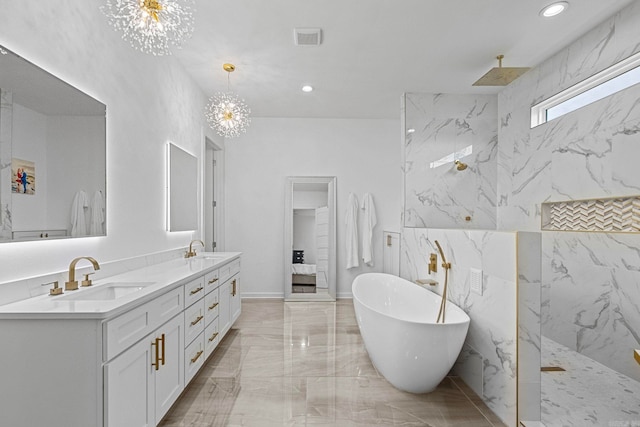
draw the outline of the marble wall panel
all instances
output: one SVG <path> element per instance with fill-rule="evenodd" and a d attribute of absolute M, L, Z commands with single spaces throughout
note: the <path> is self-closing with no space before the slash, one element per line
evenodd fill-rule
<path fill-rule="evenodd" d="M 0 241 L 12 238 L 11 197 L 11 182 L 12 178 L 11 171 L 12 149 L 11 139 L 12 133 L 12 114 L 13 108 L 12 93 L 6 90 L 0 89 Z"/>
<path fill-rule="evenodd" d="M 499 93 L 499 131 L 497 229 L 540 230 L 540 206 L 541 202 L 639 195 L 640 191 L 636 161 L 640 156 L 640 146 L 637 142 L 640 129 L 640 84 L 532 129 L 529 120 L 531 106 L 639 51 L 640 27 L 636 24 L 640 18 L 640 1 L 635 1 L 524 75 Z M 638 379 L 639 374 L 630 357 L 630 348 L 640 345 L 638 254 L 640 235 L 627 234 L 544 232 L 542 242 L 542 280 L 540 288 L 540 322 L 543 334 L 571 349 L 584 354 L 628 376 Z"/>
<path fill-rule="evenodd" d="M 541 408 L 541 379 L 540 375 L 541 359 L 541 333 L 540 318 L 542 273 L 541 268 L 541 233 L 522 232 L 518 233 L 517 248 L 518 298 L 518 382 L 519 416 L 521 420 L 536 421 L 540 420 Z"/>
<path fill-rule="evenodd" d="M 404 222 L 407 227 L 494 229 L 496 224 L 497 182 L 497 99 L 494 95 L 408 94 L 404 96 L 404 115 L 405 129 L 414 129 L 405 135 L 403 159 L 405 184 L 404 199 Z M 453 162 L 457 159 L 469 165 L 465 171 L 458 171 Z M 471 151 L 463 155 L 465 148 Z"/>
<path fill-rule="evenodd" d="M 444 282 L 444 271 L 440 267 L 437 273 L 428 274 L 429 253 L 438 253 L 435 241 L 440 243 L 447 259 L 452 265 L 449 275 L 448 299 L 469 314 L 471 321 L 465 345 L 454 369 L 503 421 L 510 425 L 515 425 L 516 409 L 516 379 L 517 371 L 516 348 L 517 334 L 516 325 L 516 233 L 508 232 L 404 228 L 403 233 L 401 264 L 401 276 L 409 280 L 431 278 L 440 282 L 430 290 L 442 294 Z M 481 295 L 470 290 L 470 268 L 483 269 L 483 291 Z M 438 264 L 442 262 L 438 254 Z"/>
<path fill-rule="evenodd" d="M 545 272 L 544 280 L 549 283 L 546 299 L 547 311 L 543 311 L 543 334 L 568 348 L 579 352 L 623 374 L 640 381 L 637 365 L 631 356 L 634 348 L 640 347 L 640 250 L 637 245 L 639 236 L 628 234 L 598 233 L 545 233 L 543 246 L 552 250 L 545 258 L 551 259 L 551 270 Z"/>

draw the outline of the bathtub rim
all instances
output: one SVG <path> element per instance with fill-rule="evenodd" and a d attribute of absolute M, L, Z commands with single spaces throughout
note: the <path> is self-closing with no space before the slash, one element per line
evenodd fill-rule
<path fill-rule="evenodd" d="M 356 301 L 364 307 L 382 316 L 396 321 L 409 323 L 419 325 L 431 325 L 438 326 L 470 324 L 470 316 L 462 309 L 450 300 L 447 298 L 447 305 L 451 305 L 458 311 L 463 315 L 463 319 L 458 321 L 447 321 L 444 323 L 436 323 L 436 321 L 430 321 L 426 320 L 422 321 L 413 320 L 396 317 L 381 311 L 363 302 L 362 299 L 358 298 L 355 288 L 357 279 L 363 276 L 387 276 L 399 281 L 399 283 L 405 282 L 409 285 L 420 287 L 425 292 L 429 292 L 441 300 L 442 296 L 423 287 L 415 283 L 401 277 L 386 273 L 381 273 L 371 272 L 369 273 L 362 273 L 355 277 L 352 283 L 352 297 L 354 302 Z"/>

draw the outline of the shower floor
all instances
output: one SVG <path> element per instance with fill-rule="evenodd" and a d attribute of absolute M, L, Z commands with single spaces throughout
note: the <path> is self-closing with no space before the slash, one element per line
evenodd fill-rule
<path fill-rule="evenodd" d="M 542 337 L 542 366 L 558 366 L 564 368 L 565 372 L 541 372 L 542 396 L 542 422 L 545 427 L 592 426 L 617 427 L 640 427 L 640 383 L 554 341 L 544 337 Z"/>

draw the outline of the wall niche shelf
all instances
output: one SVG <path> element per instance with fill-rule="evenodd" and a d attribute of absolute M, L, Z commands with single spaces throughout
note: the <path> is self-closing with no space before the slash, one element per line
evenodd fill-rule
<path fill-rule="evenodd" d="M 608 232 L 640 233 L 640 196 L 625 196 L 608 198 L 551 202 L 546 202 L 541 204 L 542 230 L 549 231 L 575 231 Z"/>

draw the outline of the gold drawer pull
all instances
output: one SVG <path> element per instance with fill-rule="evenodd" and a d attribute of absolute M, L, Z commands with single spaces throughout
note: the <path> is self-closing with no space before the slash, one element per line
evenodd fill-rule
<path fill-rule="evenodd" d="M 155 361 L 150 364 L 154 366 L 156 371 L 160 369 L 159 368 L 161 361 L 159 343 L 160 338 L 157 338 L 151 343 L 152 347 L 155 347 Z"/>
<path fill-rule="evenodd" d="M 203 289 L 203 287 L 199 287 L 195 289 L 190 292 L 191 295 L 193 295 L 199 292 Z"/>
<path fill-rule="evenodd" d="M 216 339 L 216 337 L 220 334 L 217 332 L 213 334 L 208 340 L 210 342 Z"/>
<path fill-rule="evenodd" d="M 212 310 L 216 308 L 219 304 L 218 302 L 214 303 L 213 305 L 209 306 L 209 310 Z"/>
<path fill-rule="evenodd" d="M 218 278 L 214 278 L 210 280 L 207 282 L 210 284 L 216 283 L 214 282 L 218 281 Z"/>
<path fill-rule="evenodd" d="M 194 326 L 202 320 L 205 317 L 201 315 L 199 316 L 195 319 L 195 320 L 191 322 L 191 325 Z"/>
<path fill-rule="evenodd" d="M 197 352 L 195 356 L 191 359 L 191 363 L 195 363 L 200 357 L 203 353 L 203 350 L 201 350 Z"/>

